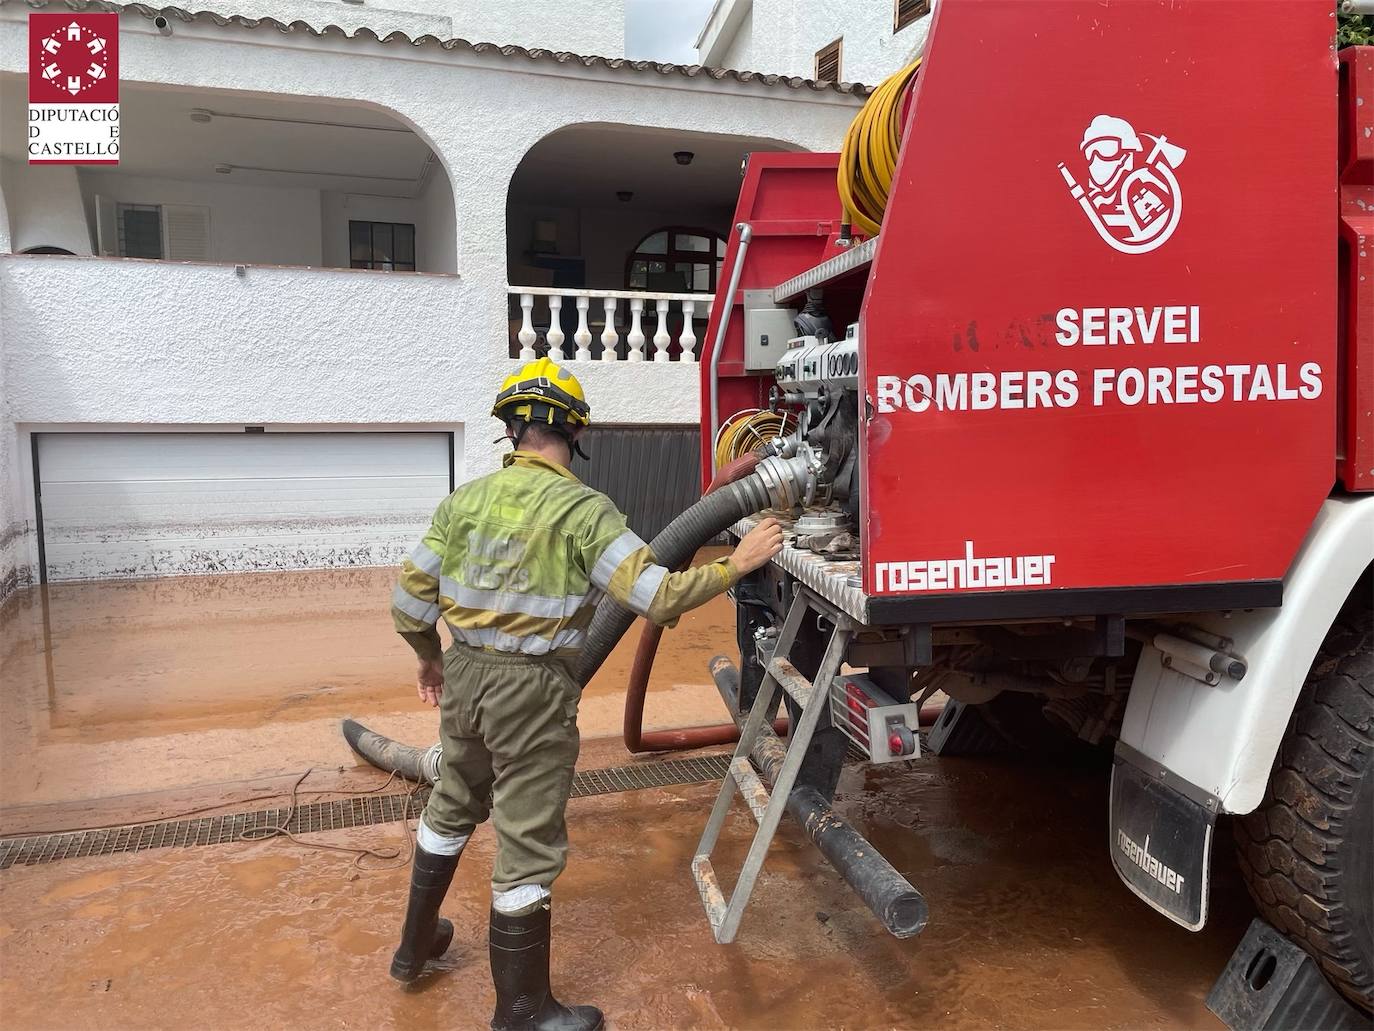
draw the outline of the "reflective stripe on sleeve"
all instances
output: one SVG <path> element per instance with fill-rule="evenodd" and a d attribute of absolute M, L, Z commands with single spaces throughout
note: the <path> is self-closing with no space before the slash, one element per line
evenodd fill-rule
<path fill-rule="evenodd" d="M 426 541 L 420 541 L 408 556 L 417 569 L 430 576 L 438 576 L 442 562 L 442 557 L 431 550 Z"/>
<path fill-rule="evenodd" d="M 594 565 L 590 577 L 594 585 L 604 591 L 608 589 L 612 577 L 621 564 L 634 552 L 646 546 L 645 542 L 632 531 L 627 531 L 608 546 Z"/>
<path fill-rule="evenodd" d="M 666 567 L 658 565 L 651 565 L 642 572 L 636 581 L 629 595 L 628 602 L 631 609 L 642 616 L 646 616 L 668 571 Z"/>
<path fill-rule="evenodd" d="M 428 603 L 409 594 L 402 587 L 398 586 L 393 589 L 392 605 L 406 615 L 421 622 L 433 625 L 438 621 L 439 609 L 436 603 Z"/>
<path fill-rule="evenodd" d="M 538 595 L 506 590 L 481 590 L 463 585 L 449 577 L 440 577 L 440 594 L 465 608 L 504 614 L 517 614 L 543 618 L 563 619 L 574 615 L 588 601 L 585 594 L 559 597 Z"/>

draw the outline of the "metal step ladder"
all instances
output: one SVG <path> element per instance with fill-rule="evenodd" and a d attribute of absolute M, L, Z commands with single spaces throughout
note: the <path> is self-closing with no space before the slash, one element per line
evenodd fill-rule
<path fill-rule="evenodd" d="M 799 588 L 787 615 L 713 809 L 692 861 L 692 872 L 716 941 L 721 944 L 732 942 L 820 718 L 828 706 L 828 687 L 840 668 L 855 629 L 851 620 L 829 607 L 804 588 Z M 736 789 L 751 811 L 759 826 L 730 898 L 726 899 L 710 858 L 727 816 Z M 770 793 L 748 759 L 764 727 L 771 722 L 781 688 L 801 707 L 801 715 L 792 729 L 786 756 Z M 834 625 L 814 684 L 798 671 L 788 657 L 808 611 L 823 615 Z"/>

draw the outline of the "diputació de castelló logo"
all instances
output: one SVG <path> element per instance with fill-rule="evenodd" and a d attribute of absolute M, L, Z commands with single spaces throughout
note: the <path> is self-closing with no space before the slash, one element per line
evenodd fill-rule
<path fill-rule="evenodd" d="M 118 14 L 109 13 L 31 13 L 29 19 L 28 112 L 26 148 L 29 164 L 118 164 L 122 144 L 119 119 L 118 56 Z"/>

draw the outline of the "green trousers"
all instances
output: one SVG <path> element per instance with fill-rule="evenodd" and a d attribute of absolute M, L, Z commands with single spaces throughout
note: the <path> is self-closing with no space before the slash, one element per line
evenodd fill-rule
<path fill-rule="evenodd" d="M 526 884 L 548 887 L 565 867 L 568 845 L 564 815 L 580 744 L 576 718 L 580 691 L 562 660 L 486 652 L 454 643 L 444 655 L 444 688 L 440 702 L 442 755 L 440 775 L 424 811 L 424 821 L 433 832 L 446 837 L 468 834 L 491 815 L 498 845 L 492 877 L 493 891 L 501 892 Z"/>

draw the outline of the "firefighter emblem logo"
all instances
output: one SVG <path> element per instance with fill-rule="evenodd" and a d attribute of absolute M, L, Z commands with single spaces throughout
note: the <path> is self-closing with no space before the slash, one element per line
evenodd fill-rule
<path fill-rule="evenodd" d="M 1175 173 L 1188 152 L 1162 135 L 1138 134 L 1126 119 L 1101 113 L 1091 120 L 1079 147 L 1087 168 L 1088 188 L 1082 186 L 1063 162 L 1058 167 L 1073 196 L 1103 241 L 1121 253 L 1146 253 L 1159 247 L 1173 234 L 1181 218 L 1182 202 L 1180 186 Z"/>

